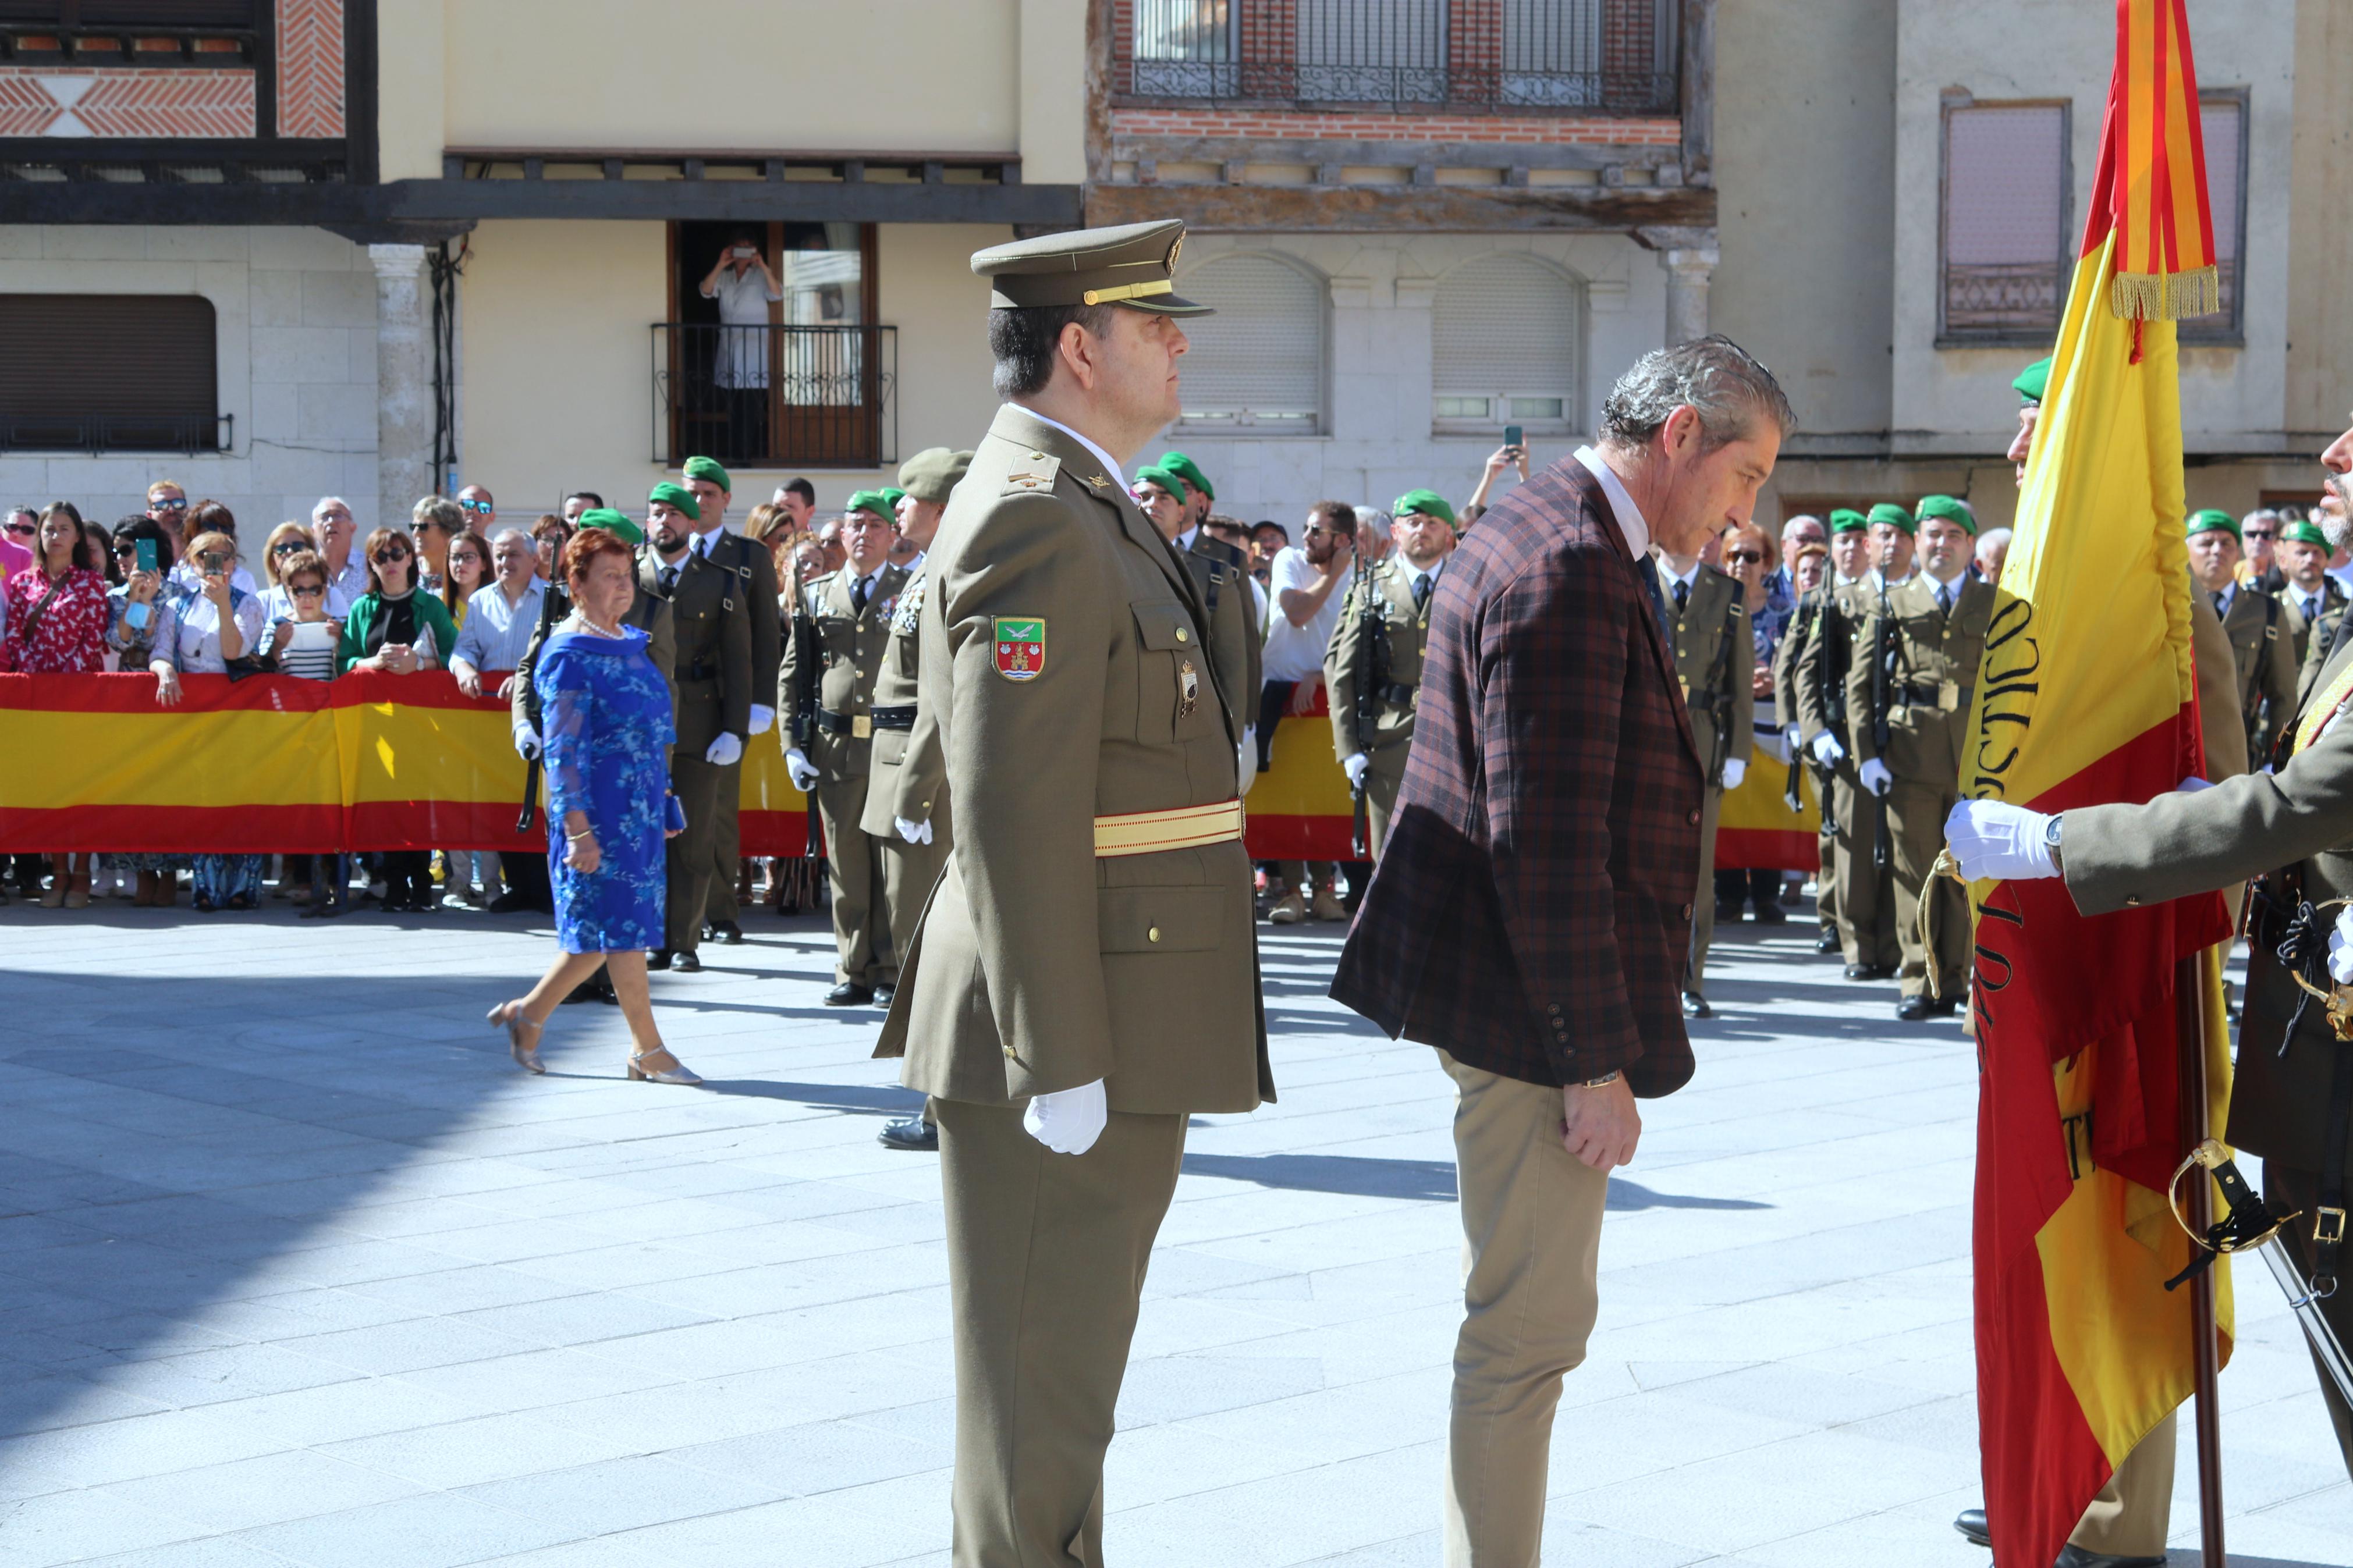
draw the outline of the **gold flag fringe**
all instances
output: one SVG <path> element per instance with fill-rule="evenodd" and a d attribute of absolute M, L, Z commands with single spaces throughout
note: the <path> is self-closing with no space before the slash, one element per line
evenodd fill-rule
<path fill-rule="evenodd" d="M 2124 320 L 2179 320 L 2217 313 L 2221 310 L 2219 268 L 2211 266 L 2179 274 L 2117 273 L 2111 284 L 2111 311 Z"/>

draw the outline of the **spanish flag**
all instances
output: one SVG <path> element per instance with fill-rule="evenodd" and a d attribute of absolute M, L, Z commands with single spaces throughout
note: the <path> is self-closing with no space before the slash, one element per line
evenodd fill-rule
<path fill-rule="evenodd" d="M 1997 1568 L 2047 1568 L 2118 1462 L 2192 1390 L 2191 1293 L 2161 1288 L 2189 1257 L 2164 1194 L 2184 1147 L 2176 966 L 2195 955 L 2209 967 L 2206 1125 L 2220 1136 L 2229 1069 L 2216 947 L 2230 932 L 2220 894 L 2084 919 L 2058 880 L 1977 884 L 1972 1007 L 1981 1061 L 1974 1250 L 1980 1445 Z M 2203 770 L 2192 665 L 2174 319 L 2215 309 L 2216 271 L 2185 0 L 2118 0 L 2118 47 L 2091 205 L 1978 683 L 1961 791 L 2050 813 L 2098 803 L 2146 801 Z M 2228 1335 L 2227 1278 L 2216 1300 Z"/>

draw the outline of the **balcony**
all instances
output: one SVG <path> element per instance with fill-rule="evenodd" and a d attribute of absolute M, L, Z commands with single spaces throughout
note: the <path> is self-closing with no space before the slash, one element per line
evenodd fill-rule
<path fill-rule="evenodd" d="M 896 462 L 896 328 L 886 326 L 726 325 L 668 322 L 652 325 L 653 458 L 672 467 L 691 455 L 708 455 L 726 465 L 755 468 L 871 468 Z"/>
<path fill-rule="evenodd" d="M 1678 0 L 1113 0 L 1113 101 L 1140 105 L 1238 103 L 1304 110 L 1375 108 L 1392 112 L 1669 116 L 1678 112 Z"/>

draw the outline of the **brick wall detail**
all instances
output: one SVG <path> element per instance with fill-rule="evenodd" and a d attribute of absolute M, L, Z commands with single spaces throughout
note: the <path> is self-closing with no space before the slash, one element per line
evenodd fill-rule
<path fill-rule="evenodd" d="M 56 138 L 249 138 L 256 135 L 256 89 L 252 72 L 228 69 L 86 69 L 0 67 L 0 135 Z"/>
<path fill-rule="evenodd" d="M 1202 106 L 1179 109 L 1116 108 L 1110 114 L 1113 136 L 1229 140 L 1373 142 L 1537 145 L 1678 146 L 1681 141 L 1681 121 L 1673 118 L 1409 114 L 1342 111 L 1330 112 Z"/>
<path fill-rule="evenodd" d="M 277 0 L 278 133 L 281 137 L 330 138 L 345 135 L 343 0 Z"/>

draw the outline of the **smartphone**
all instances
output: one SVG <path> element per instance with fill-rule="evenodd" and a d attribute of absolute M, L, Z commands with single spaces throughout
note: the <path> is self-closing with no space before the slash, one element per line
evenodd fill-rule
<path fill-rule="evenodd" d="M 155 542 L 153 539 L 142 538 L 135 541 L 136 563 L 137 570 L 142 573 L 154 574 L 158 569 L 158 555 Z"/>
<path fill-rule="evenodd" d="M 1524 427 L 1516 425 L 1505 426 L 1504 432 L 1504 444 L 1509 447 L 1519 448 L 1524 445 Z"/>

